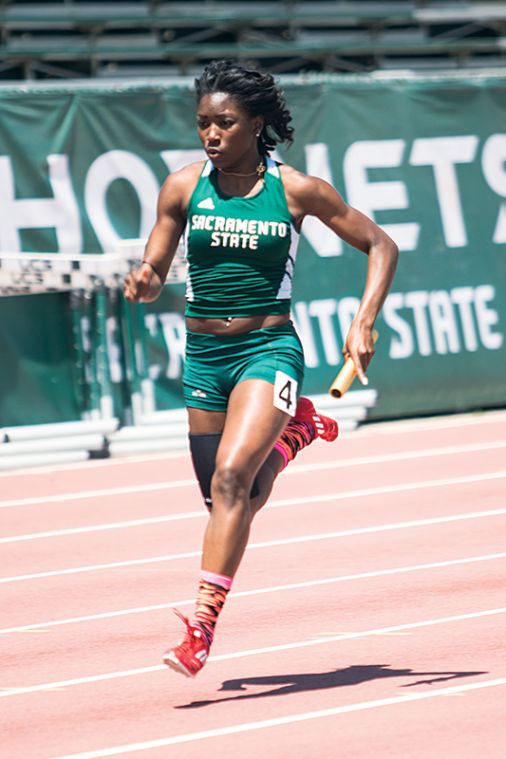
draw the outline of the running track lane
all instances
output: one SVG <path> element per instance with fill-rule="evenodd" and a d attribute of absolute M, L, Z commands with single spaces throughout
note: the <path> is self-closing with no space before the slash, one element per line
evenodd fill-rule
<path fill-rule="evenodd" d="M 367 427 L 331 446 L 315 444 L 279 479 L 269 508 L 257 519 L 245 560 L 221 619 L 210 662 L 194 682 L 180 678 L 159 665 L 160 653 L 180 630 L 168 607 L 177 601 L 190 614 L 204 519 L 186 459 L 175 456 L 130 462 L 120 461 L 2 476 L 3 553 L 9 549 L 2 571 L 2 711 L 7 724 L 6 756 L 44 759 L 77 756 L 197 757 L 204 752 L 222 757 L 278 756 L 369 757 L 503 757 L 506 669 L 501 655 L 506 630 L 504 600 L 504 509 L 506 414 Z"/>

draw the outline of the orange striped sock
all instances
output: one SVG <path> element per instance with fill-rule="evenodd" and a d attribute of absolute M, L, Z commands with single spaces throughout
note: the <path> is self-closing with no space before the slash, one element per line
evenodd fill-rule
<path fill-rule="evenodd" d="M 197 597 L 195 615 L 195 622 L 202 630 L 210 646 L 211 645 L 218 617 L 224 605 L 230 586 L 228 588 L 210 581 L 201 577 Z M 209 577 L 213 573 L 205 572 L 205 576 Z M 217 580 L 221 579 L 221 576 L 216 575 Z M 225 578 L 230 581 L 231 586 L 231 578 Z"/>
<path fill-rule="evenodd" d="M 311 443 L 316 437 L 315 427 L 307 422 L 297 421 L 291 419 L 284 431 L 276 443 L 274 448 L 280 452 L 283 457 L 285 466 L 294 459 L 298 452 Z"/>

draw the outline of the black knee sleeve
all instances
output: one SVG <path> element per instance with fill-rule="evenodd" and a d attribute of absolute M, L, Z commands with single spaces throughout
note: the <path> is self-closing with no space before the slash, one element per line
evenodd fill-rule
<path fill-rule="evenodd" d="M 189 434 L 190 451 L 195 472 L 206 507 L 211 510 L 212 506 L 211 493 L 211 480 L 214 473 L 217 450 L 222 437 L 221 433 L 203 433 L 199 434 Z M 258 496 L 260 491 L 257 479 L 255 477 L 250 494 L 251 499 Z"/>
<path fill-rule="evenodd" d="M 194 469 L 206 507 L 210 510 L 212 506 L 211 493 L 211 481 L 215 467 L 216 454 L 221 438 L 221 433 L 214 433 L 210 434 L 189 434 L 190 450 Z"/>

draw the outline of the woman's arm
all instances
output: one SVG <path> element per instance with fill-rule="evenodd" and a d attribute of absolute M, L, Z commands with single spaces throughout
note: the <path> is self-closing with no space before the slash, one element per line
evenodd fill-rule
<path fill-rule="evenodd" d="M 337 191 L 325 181 L 314 177 L 308 177 L 291 169 L 283 171 L 283 180 L 290 209 L 300 224 L 305 215 L 312 215 L 317 217 L 347 243 L 368 255 L 368 264 L 366 280 L 358 312 L 350 328 L 343 347 L 343 354 L 345 359 L 351 356 L 356 366 L 358 376 L 363 384 L 367 384 L 365 372 L 374 352 L 372 328 L 391 286 L 398 260 L 398 248 L 391 238 L 373 221 L 357 210 L 347 205 Z"/>
<path fill-rule="evenodd" d="M 203 164 L 198 162 L 168 176 L 160 191 L 157 206 L 157 219 L 146 244 L 142 264 L 125 277 L 124 296 L 129 302 L 151 302 L 159 296 L 176 252 L 180 238 L 186 223 L 186 209 Z"/>

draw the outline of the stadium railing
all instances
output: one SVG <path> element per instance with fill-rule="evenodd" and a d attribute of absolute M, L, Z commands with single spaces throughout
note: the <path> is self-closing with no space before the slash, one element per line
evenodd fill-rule
<path fill-rule="evenodd" d="M 47 64 L 74 61 L 87 61 L 95 73 L 100 73 L 100 63 L 151 61 L 178 65 L 180 69 L 218 57 L 235 57 L 266 61 L 271 59 L 283 62 L 299 60 L 301 64 L 337 65 L 334 56 L 365 65 L 371 58 L 381 68 L 381 56 L 419 56 L 430 57 L 438 55 L 449 61 L 475 55 L 496 55 L 503 59 L 506 42 L 506 6 L 501 2 L 428 3 L 424 2 L 347 2 L 343 3 L 305 2 L 256 2 L 210 2 L 156 3 L 151 2 L 101 3 L 72 2 L 58 3 L 9 3 L 0 8 L 0 24 L 2 31 L 0 58 L 5 63 Z M 399 32 L 405 39 L 395 39 L 394 32 Z"/>

